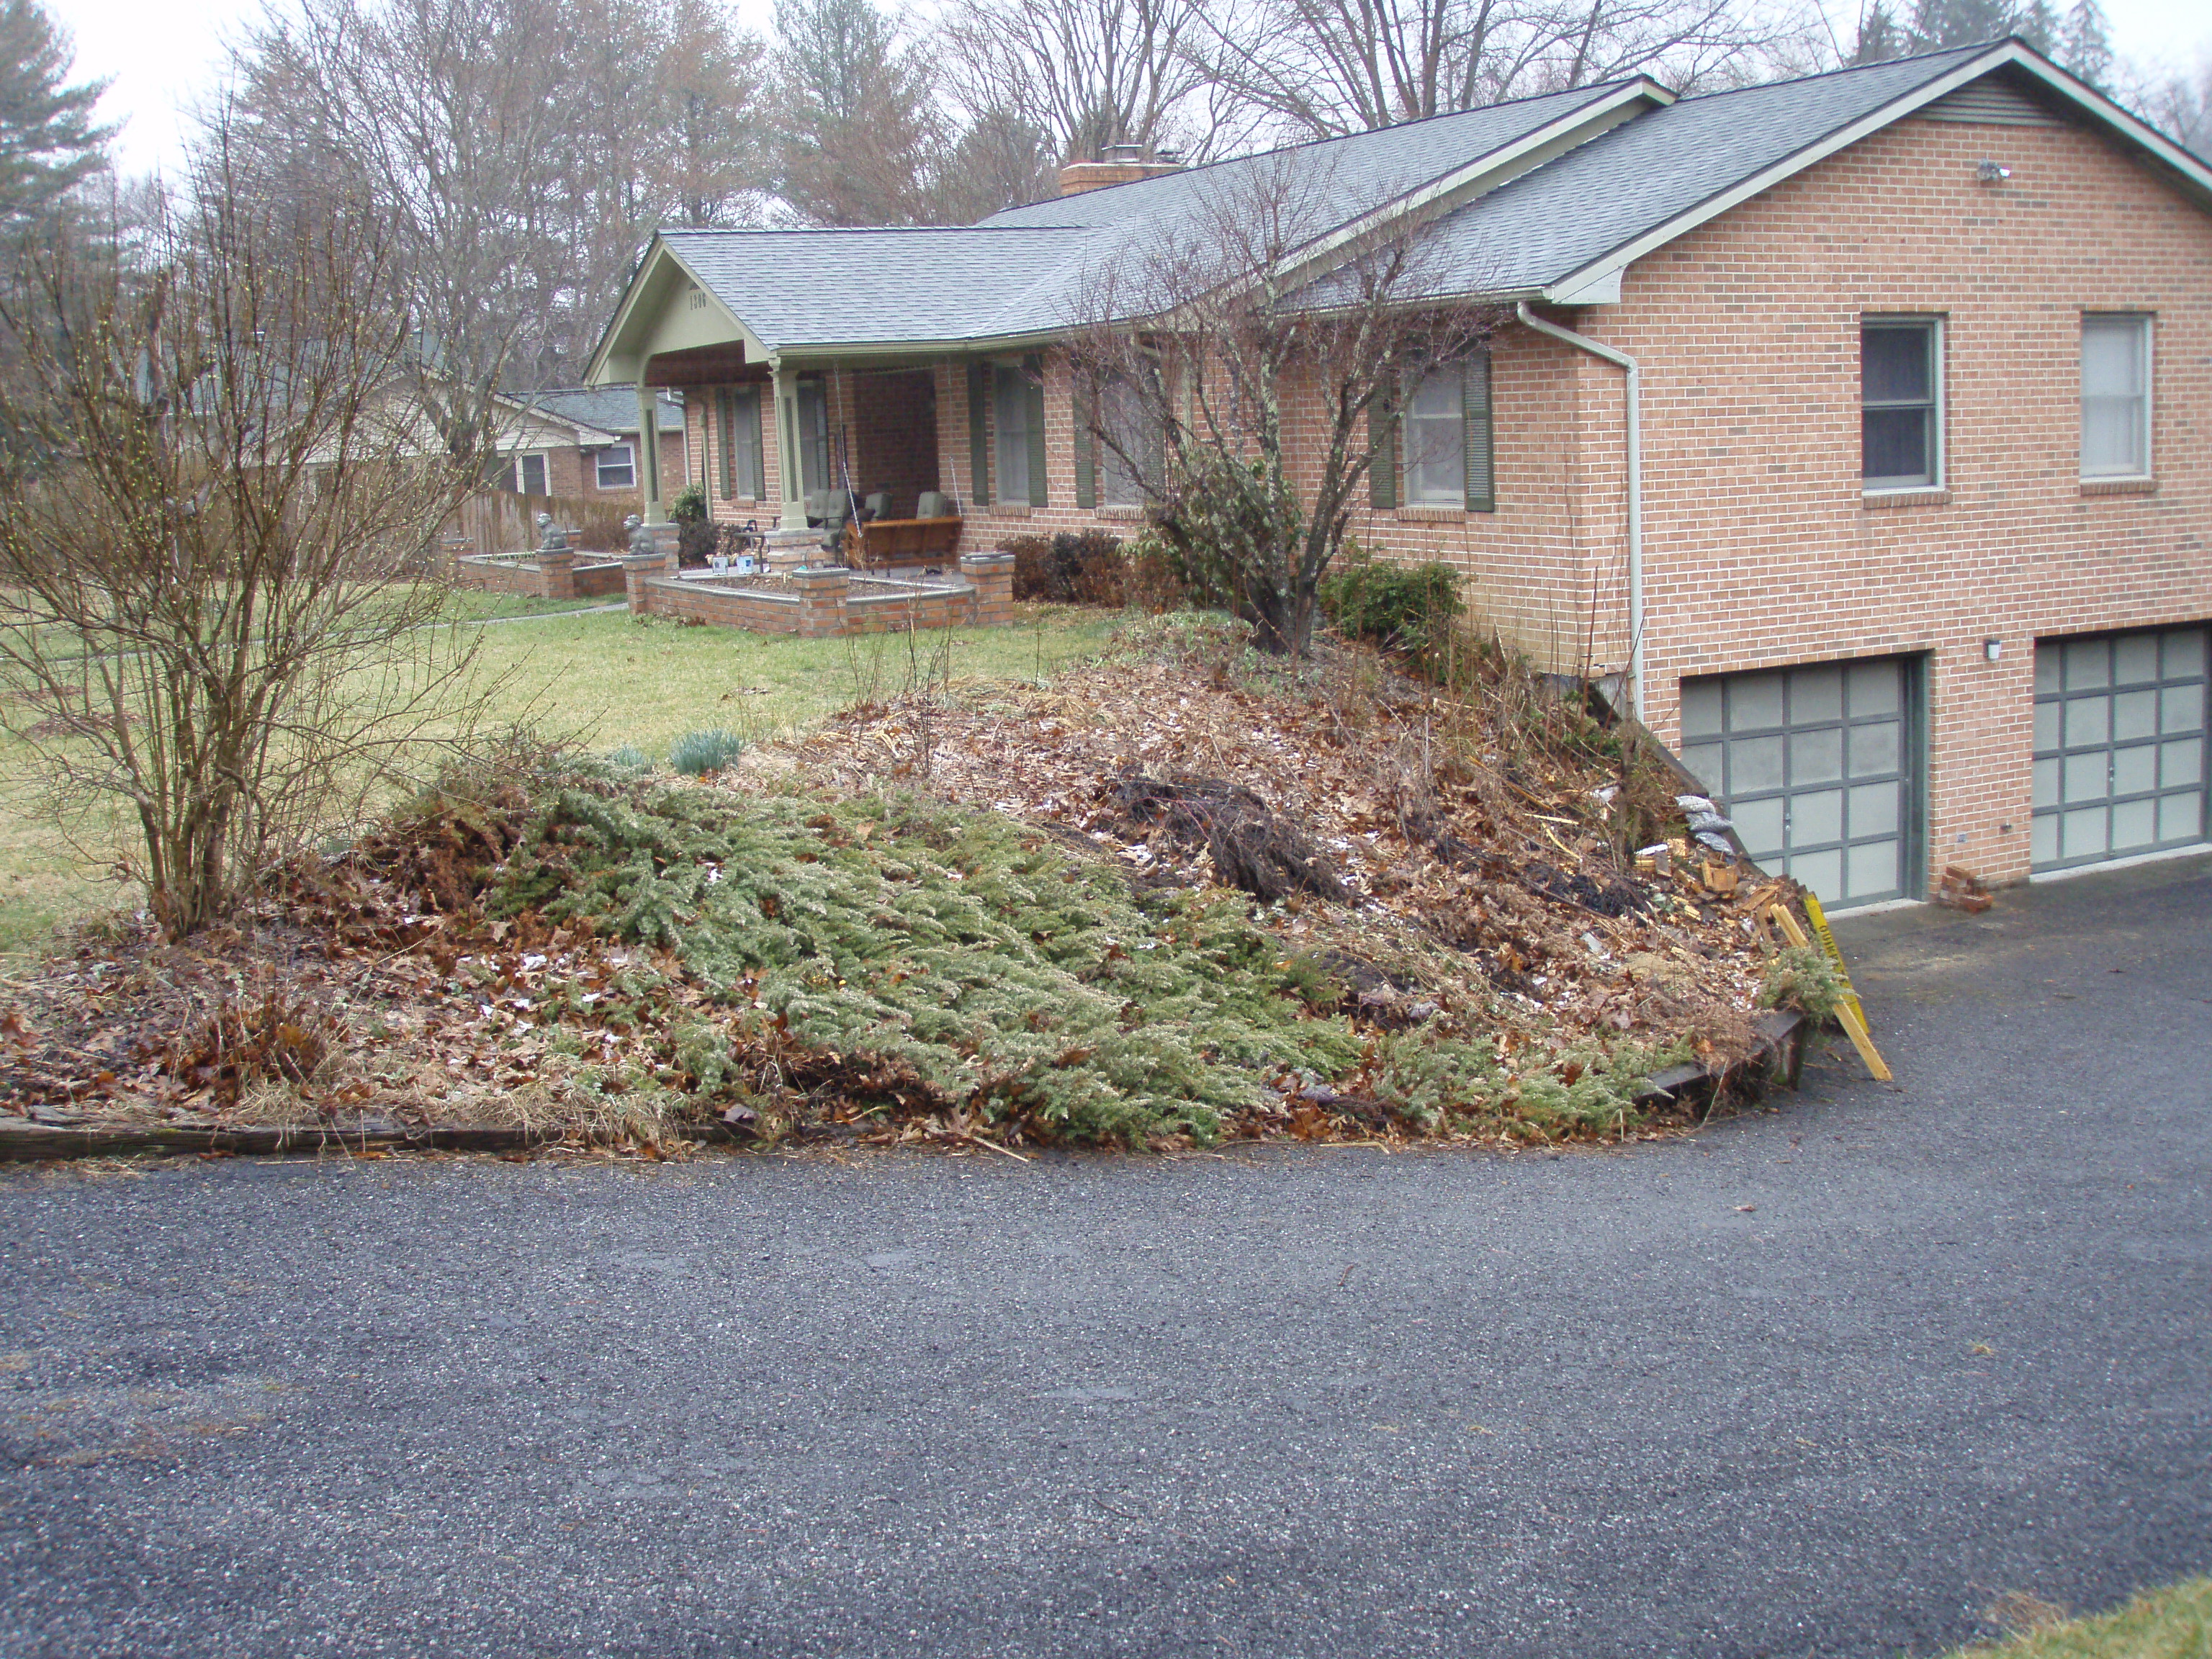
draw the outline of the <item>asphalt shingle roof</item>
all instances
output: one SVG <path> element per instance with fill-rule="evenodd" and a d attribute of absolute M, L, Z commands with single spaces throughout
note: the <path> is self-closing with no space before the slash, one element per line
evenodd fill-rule
<path fill-rule="evenodd" d="M 1449 215 L 1438 228 L 1440 261 L 1471 287 L 1510 293 L 1556 282 L 1986 52 L 1978 46 L 1803 79 L 1690 98 L 1638 117 Z"/>
<path fill-rule="evenodd" d="M 1139 238 L 1159 239 L 1196 226 L 1210 207 L 1270 167 L 1296 167 L 1311 189 L 1311 234 L 1318 235 L 1472 163 L 1634 83 L 1616 82 L 1267 153 L 1008 210 L 975 226 L 954 228 L 660 233 L 682 262 L 775 352 L 811 346 L 945 345 L 1054 332 L 1079 321 L 1085 285 Z M 1469 292 L 1532 293 L 1557 283 L 1991 51 L 1978 46 L 1788 82 L 1693 97 L 1644 111 L 1459 208 L 1439 222 L 1439 254 L 1452 286 Z"/>
<path fill-rule="evenodd" d="M 599 387 L 557 388 L 519 395 L 521 400 L 549 415 L 596 428 L 602 433 L 620 434 L 637 429 L 638 406 L 634 386 Z M 682 406 L 664 394 L 657 398 L 658 427 L 663 431 L 681 431 L 685 422 Z"/>

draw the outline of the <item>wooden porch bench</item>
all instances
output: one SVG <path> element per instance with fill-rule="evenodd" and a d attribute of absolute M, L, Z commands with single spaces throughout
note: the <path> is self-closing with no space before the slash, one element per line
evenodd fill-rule
<path fill-rule="evenodd" d="M 856 528 L 848 525 L 847 534 L 848 556 L 857 568 L 880 568 L 896 564 L 913 564 L 950 559 L 956 556 L 963 520 L 958 515 L 942 518 L 873 520 Z"/>

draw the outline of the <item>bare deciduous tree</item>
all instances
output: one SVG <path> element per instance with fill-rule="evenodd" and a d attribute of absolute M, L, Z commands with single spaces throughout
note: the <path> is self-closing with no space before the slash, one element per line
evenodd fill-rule
<path fill-rule="evenodd" d="M 955 0 L 942 16 L 940 58 L 957 99 L 969 111 L 1009 111 L 1047 133 L 1061 160 L 1091 160 L 1109 145 L 1174 146 L 1202 155 L 1217 144 L 1219 128 L 1205 106 L 1212 79 L 1190 48 L 1204 32 L 1200 0 Z"/>
<path fill-rule="evenodd" d="M 70 238 L 32 252 L 0 289 L 0 330 L 15 364 L 0 398 L 9 447 L 0 460 L 0 667 L 8 724 L 39 758 L 65 817 L 93 799 L 119 800 L 136 823 L 149 905 L 167 936 L 181 939 L 223 915 L 270 860 L 329 823 L 353 819 L 380 779 L 470 709 L 470 647 L 435 628 L 447 595 L 437 558 L 441 521 L 475 480 L 405 395 L 413 334 L 404 247 L 371 211 L 289 212 L 215 177 L 191 207 L 144 235 L 151 268 L 135 270 Z"/>
<path fill-rule="evenodd" d="M 1803 19 L 1784 0 L 1248 0 L 1241 6 L 1206 9 L 1208 36 L 1200 49 L 1214 77 L 1303 134 L 1341 135 L 1650 71 L 1682 91 L 1759 78 L 1767 50 L 1802 32 Z"/>
<path fill-rule="evenodd" d="M 1296 152 L 1259 158 L 1229 170 L 1209 188 L 1198 212 L 1091 276 L 1069 352 L 1088 434 L 1107 465 L 1149 502 L 1152 525 L 1189 570 L 1255 623 L 1263 648 L 1303 655 L 1310 646 L 1316 586 L 1341 547 L 1363 483 L 1391 447 L 1393 413 L 1431 371 L 1462 360 L 1495 329 L 1502 313 L 1466 294 L 1467 282 L 1443 268 L 1426 228 L 1407 221 L 1370 230 L 1319 252 L 1316 242 L 1340 216 L 1324 171 Z"/>
<path fill-rule="evenodd" d="M 645 240 L 660 222 L 729 223 L 765 179 L 760 46 L 704 0 L 677 0 L 672 8 L 619 0 L 595 8 L 587 27 L 556 0 L 305 0 L 264 20 L 235 58 L 236 97 L 216 118 L 235 145 L 250 187 L 268 198 L 311 205 L 325 191 L 374 200 L 420 278 L 426 356 L 472 399 L 484 388 L 487 365 L 501 362 L 524 387 L 574 380 Z"/>

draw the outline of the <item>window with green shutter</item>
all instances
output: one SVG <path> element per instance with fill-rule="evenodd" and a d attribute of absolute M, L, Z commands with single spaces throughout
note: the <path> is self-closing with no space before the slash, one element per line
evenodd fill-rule
<path fill-rule="evenodd" d="M 1379 398 L 1369 410 L 1369 435 L 1371 455 L 1370 475 L 1370 506 L 1376 510 L 1391 510 L 1398 505 L 1397 418 L 1389 406 Z"/>
<path fill-rule="evenodd" d="M 1495 495 L 1492 362 L 1486 349 L 1471 355 L 1462 365 L 1462 406 L 1464 465 L 1464 504 L 1467 511 L 1495 511 Z"/>
<path fill-rule="evenodd" d="M 1094 510 L 1097 504 L 1097 452 L 1093 428 L 1095 400 L 1080 385 L 1073 393 L 1073 444 L 1076 504 L 1080 510 Z"/>
<path fill-rule="evenodd" d="M 991 368 L 987 362 L 975 362 L 968 365 L 968 396 L 971 480 L 970 500 L 975 506 L 988 505 L 991 500 L 988 455 L 988 402 L 991 393 Z"/>

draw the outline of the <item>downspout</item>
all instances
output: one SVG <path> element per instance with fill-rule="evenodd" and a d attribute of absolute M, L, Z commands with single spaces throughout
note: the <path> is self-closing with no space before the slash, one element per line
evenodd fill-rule
<path fill-rule="evenodd" d="M 1644 667 L 1644 600 L 1643 574 L 1643 488 L 1641 474 L 1640 367 L 1634 358 L 1619 349 L 1538 317 L 1523 301 L 1516 306 L 1518 319 L 1526 325 L 1626 370 L 1626 467 L 1628 482 L 1628 564 L 1631 714 L 1640 724 L 1645 721 Z"/>

